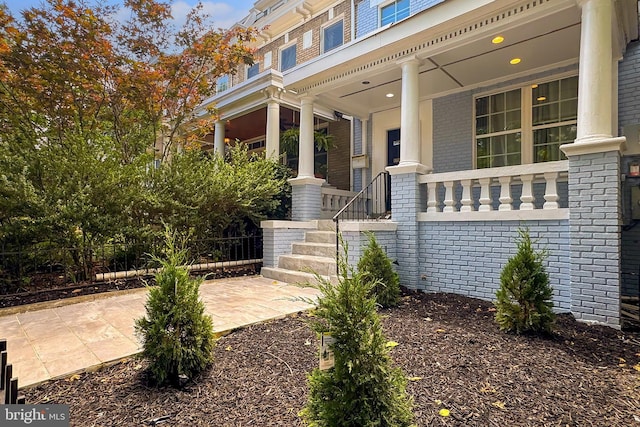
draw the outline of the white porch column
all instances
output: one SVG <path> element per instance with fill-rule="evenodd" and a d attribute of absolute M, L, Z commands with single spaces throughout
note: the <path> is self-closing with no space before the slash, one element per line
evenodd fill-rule
<path fill-rule="evenodd" d="M 305 96 L 301 98 L 300 117 L 300 133 L 299 142 L 298 173 L 297 177 L 289 180 L 292 187 L 292 219 L 296 221 L 303 221 L 320 218 L 322 207 L 321 185 L 326 181 L 314 177 L 314 119 L 313 108 L 314 96 Z"/>
<path fill-rule="evenodd" d="M 587 142 L 612 137 L 612 112 L 614 95 L 612 90 L 613 60 L 612 44 L 613 38 L 612 30 L 613 8 L 613 0 L 577 0 L 582 9 L 582 18 L 579 72 L 578 121 L 576 142 Z"/>
<path fill-rule="evenodd" d="M 569 216 L 571 311 L 577 320 L 600 322 L 616 327 L 620 325 L 620 263 L 621 245 L 620 240 L 621 226 L 620 151 L 626 139 L 615 135 L 613 113 L 616 87 L 612 83 L 614 75 L 613 32 L 621 30 L 613 24 L 614 12 L 614 0 L 576 0 L 581 8 L 582 21 L 580 51 L 578 102 L 577 135 L 575 142 L 560 147 L 569 159 L 569 174 L 568 191 L 570 212 Z M 555 208 L 557 196 L 553 188 L 547 188 L 544 209 Z M 548 184 L 554 186 L 555 177 L 548 177 L 544 174 Z"/>
<path fill-rule="evenodd" d="M 418 72 L 419 60 L 413 56 L 399 62 L 402 69 L 401 119 L 400 166 L 412 164 L 419 164 L 421 160 L 420 145 L 419 91 Z"/>
<path fill-rule="evenodd" d="M 279 157 L 280 129 L 280 105 L 278 101 L 273 98 L 270 98 L 267 104 L 266 142 L 265 146 L 266 154 L 266 158 L 271 159 L 276 159 Z"/>
<path fill-rule="evenodd" d="M 262 90 L 262 93 L 266 96 L 267 106 L 266 137 L 265 146 L 266 158 L 271 159 L 278 159 L 280 152 L 280 100 L 282 93 L 282 89 L 274 86 Z"/>
<path fill-rule="evenodd" d="M 306 96 L 301 99 L 299 149 L 298 178 L 309 177 L 314 177 L 314 119 L 313 108 L 314 96 Z"/>
<path fill-rule="evenodd" d="M 225 123 L 222 119 L 215 122 L 214 135 L 214 153 L 224 156 L 225 150 Z"/>

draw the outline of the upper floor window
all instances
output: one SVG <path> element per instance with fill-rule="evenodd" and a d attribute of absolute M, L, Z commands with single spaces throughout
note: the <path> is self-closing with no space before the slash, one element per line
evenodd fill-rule
<path fill-rule="evenodd" d="M 281 71 L 284 71 L 294 67 L 296 64 L 296 43 L 286 48 L 282 49 L 281 54 L 281 68 L 280 66 Z"/>
<path fill-rule="evenodd" d="M 576 138 L 578 77 L 575 76 L 549 82 L 535 84 L 501 93 L 475 98 L 475 159 L 477 168 L 483 168 L 518 165 L 524 163 L 552 161 L 567 159 L 560 149 L 560 145 L 571 142 Z"/>
<path fill-rule="evenodd" d="M 229 78 L 228 74 L 223 76 L 219 77 L 216 82 L 216 92 L 219 93 L 228 90 L 229 86 Z"/>
<path fill-rule="evenodd" d="M 247 69 L 247 79 L 249 79 L 259 74 L 259 63 L 256 62 Z"/>
<path fill-rule="evenodd" d="M 340 46 L 344 43 L 344 25 L 343 20 L 339 20 L 339 21 L 325 27 L 324 27 L 322 32 L 323 38 L 323 52 L 327 52 Z"/>
<path fill-rule="evenodd" d="M 381 7 L 380 12 L 380 25 L 383 26 L 392 23 L 397 22 L 409 16 L 410 12 L 410 0 L 398 0 L 394 2 Z"/>

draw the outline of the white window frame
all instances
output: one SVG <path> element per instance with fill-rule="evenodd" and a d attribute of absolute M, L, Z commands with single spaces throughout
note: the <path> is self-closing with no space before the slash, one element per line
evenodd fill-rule
<path fill-rule="evenodd" d="M 496 90 L 476 93 L 473 97 L 472 120 L 473 143 L 472 144 L 472 168 L 477 170 L 477 136 L 484 137 L 491 135 L 497 135 L 500 133 L 480 135 L 477 135 L 476 122 L 476 99 L 501 93 L 505 93 L 518 88 L 521 90 L 521 125 L 520 129 L 521 135 L 521 164 L 534 164 L 534 151 L 533 134 L 534 128 L 539 129 L 547 127 L 557 127 L 577 123 L 577 119 L 573 120 L 534 126 L 533 125 L 532 85 L 537 84 L 542 84 L 578 76 L 577 71 L 569 71 L 544 78 L 533 80 L 523 83 L 506 86 Z M 510 130 L 502 133 L 510 133 Z"/>
<path fill-rule="evenodd" d="M 246 80 L 248 80 L 253 78 L 260 74 L 260 64 L 259 62 L 255 62 L 252 66 L 247 66 L 246 71 Z M 249 72 L 252 67 L 253 67 L 257 65 L 258 69 L 257 73 L 253 76 L 249 76 Z"/>
<path fill-rule="evenodd" d="M 325 49 L 325 30 L 330 27 L 339 23 L 342 22 L 342 43 L 332 48 L 329 52 L 338 48 L 344 45 L 345 41 L 344 28 L 345 30 L 344 14 L 342 14 L 330 21 L 329 21 L 322 25 L 320 29 L 321 45 L 321 53 L 323 54 L 327 52 Z"/>
<path fill-rule="evenodd" d="M 397 3 L 402 0 L 389 0 L 391 1 L 386 1 L 378 5 L 378 26 L 381 27 L 383 26 L 382 21 L 382 9 L 387 7 L 393 4 L 397 4 Z M 397 19 L 397 9 L 394 15 L 395 17 L 393 22 L 387 23 L 383 25 L 389 25 L 398 22 L 411 16 L 411 1 L 409 0 L 409 12 L 407 16 L 400 19 Z"/>
<path fill-rule="evenodd" d="M 232 80 L 230 74 L 226 74 L 221 76 L 216 79 L 216 93 L 221 93 L 230 89 Z M 225 87 L 221 87 L 220 81 L 226 77 L 226 79 L 227 79 Z"/>
<path fill-rule="evenodd" d="M 281 46 L 279 50 L 279 70 L 282 72 L 286 71 L 293 68 L 298 65 L 297 57 L 298 52 L 297 45 L 297 39 L 294 39 L 285 45 Z M 287 68 L 286 70 L 282 68 L 283 63 L 282 59 L 284 51 L 295 46 L 296 50 L 295 60 L 295 64 L 291 67 Z"/>

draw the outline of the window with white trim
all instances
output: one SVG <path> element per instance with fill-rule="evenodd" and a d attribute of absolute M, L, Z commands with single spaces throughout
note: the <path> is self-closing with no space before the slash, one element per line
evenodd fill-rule
<path fill-rule="evenodd" d="M 259 63 L 257 62 L 247 68 L 247 79 L 249 79 L 259 74 Z"/>
<path fill-rule="evenodd" d="M 327 26 L 322 29 L 322 37 L 323 53 L 327 52 L 340 46 L 344 43 L 344 24 L 343 20 L 339 20 L 339 21 Z"/>
<path fill-rule="evenodd" d="M 566 159 L 559 146 L 571 142 L 576 138 L 578 77 L 573 76 L 557 80 L 534 84 L 500 93 L 477 97 L 475 101 L 475 168 L 485 168 L 518 165 L 523 163 L 552 161 Z"/>
<path fill-rule="evenodd" d="M 382 26 L 396 22 L 397 22 L 409 16 L 410 12 L 410 0 L 398 0 L 394 2 L 380 7 L 380 26 Z"/>
<path fill-rule="evenodd" d="M 229 84 L 230 78 L 229 80 L 229 75 L 222 75 L 224 76 L 219 77 L 216 82 L 216 92 L 219 93 L 223 92 L 229 89 Z"/>
<path fill-rule="evenodd" d="M 577 109 L 578 79 L 576 76 L 542 84 L 532 85 L 532 114 L 533 136 L 534 162 L 562 160 L 566 158 L 559 148 L 561 144 L 572 142 L 576 138 L 577 122 Z"/>
<path fill-rule="evenodd" d="M 296 43 L 292 44 L 292 45 L 281 50 L 280 67 L 280 71 L 285 71 L 292 68 L 296 65 Z"/>

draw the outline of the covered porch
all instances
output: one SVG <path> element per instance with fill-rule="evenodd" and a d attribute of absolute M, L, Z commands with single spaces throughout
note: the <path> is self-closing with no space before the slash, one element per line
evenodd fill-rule
<path fill-rule="evenodd" d="M 353 118 L 353 191 L 363 190 L 380 172 L 390 174 L 391 217 L 385 226 L 371 226 L 397 261 L 403 285 L 427 291 L 450 291 L 492 300 L 499 283 L 499 270 L 513 250 L 513 239 L 519 226 L 530 227 L 533 237 L 549 250 L 549 267 L 558 310 L 570 311 L 579 319 L 620 326 L 621 242 L 621 155 L 625 154 L 625 139 L 618 127 L 618 65 L 629 42 L 637 37 L 637 2 L 605 0 L 473 2 L 449 1 L 346 45 L 327 56 L 296 67 L 283 77 L 287 88 L 301 98 L 301 161 L 305 144 L 311 147 L 309 125 L 316 107 L 325 106 Z M 264 228 L 277 241 L 280 232 L 322 217 L 321 181 L 313 177 L 311 168 L 302 169 L 293 184 L 293 223 Z M 339 225 L 356 261 L 366 224 L 353 225 L 346 221 Z M 360 206 L 380 206 L 386 202 L 371 199 Z"/>

